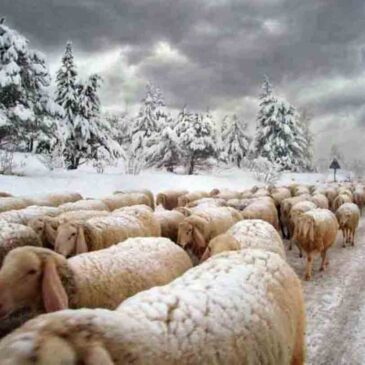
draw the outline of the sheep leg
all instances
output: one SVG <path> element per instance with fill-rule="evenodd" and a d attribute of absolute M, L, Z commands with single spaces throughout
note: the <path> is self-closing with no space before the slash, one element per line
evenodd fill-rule
<path fill-rule="evenodd" d="M 355 230 L 351 231 L 351 240 L 352 246 L 354 246 L 355 236 L 355 231 L 353 231 Z"/>
<path fill-rule="evenodd" d="M 342 245 L 345 249 L 346 245 L 346 230 L 344 229 L 342 230 L 343 238 L 343 245 Z"/>
<path fill-rule="evenodd" d="M 307 260 L 306 269 L 305 280 L 308 281 L 311 279 L 312 267 L 312 254 L 310 253 L 308 253 Z"/>
<path fill-rule="evenodd" d="M 327 250 L 323 250 L 321 254 L 322 260 L 320 268 L 320 271 L 324 271 L 326 267 L 327 265 L 328 267 L 328 261 L 326 256 L 327 252 Z"/>

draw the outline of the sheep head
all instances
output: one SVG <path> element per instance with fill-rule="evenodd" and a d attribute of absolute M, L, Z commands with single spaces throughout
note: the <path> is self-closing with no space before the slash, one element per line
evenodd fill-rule
<path fill-rule="evenodd" d="M 187 205 L 189 202 L 189 201 L 188 197 L 184 196 L 180 196 L 178 199 L 178 205 L 179 207 L 183 207 Z"/>
<path fill-rule="evenodd" d="M 218 254 L 223 252 L 230 251 L 239 250 L 239 244 L 237 240 L 230 234 L 228 233 L 224 233 L 212 239 L 209 243 L 201 259 L 201 262 L 204 261 L 210 257 Z"/>
<path fill-rule="evenodd" d="M 157 194 L 156 199 L 156 205 L 162 205 L 164 208 L 166 204 L 166 195 L 162 193 L 158 193 L 160 194 Z"/>
<path fill-rule="evenodd" d="M 75 254 L 83 253 L 88 251 L 84 233 L 84 228 L 80 225 L 65 222 L 58 227 L 57 233 L 57 237 L 55 241 L 55 251 L 60 254 L 66 257 L 69 257 Z"/>
<path fill-rule="evenodd" d="M 58 267 L 66 264 L 65 259 L 61 256 L 48 249 L 28 246 L 14 249 L 6 256 L 0 271 L 0 318 L 5 318 L 18 309 L 28 308 L 35 309 L 39 307 L 42 303 L 46 311 L 51 311 L 68 308 L 68 298 L 58 273 Z"/>

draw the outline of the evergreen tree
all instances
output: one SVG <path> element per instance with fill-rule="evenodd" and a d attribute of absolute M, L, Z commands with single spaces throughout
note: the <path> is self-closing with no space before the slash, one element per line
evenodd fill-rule
<path fill-rule="evenodd" d="M 52 100 L 49 93 L 50 77 L 45 58 L 40 52 L 35 51 L 30 48 L 28 40 L 18 33 L 1 22 L 0 27 L 0 108 L 2 116 L 2 122 L 0 126 L 0 136 L 2 144 L 7 143 L 17 143 L 20 147 L 24 146 L 29 151 L 35 151 L 40 140 L 45 142 L 51 138 L 55 129 L 54 118 L 62 116 L 62 110 Z"/>
<path fill-rule="evenodd" d="M 138 115 L 132 122 L 130 130 L 130 136 L 131 144 L 128 153 L 128 173 L 137 174 L 145 167 L 153 166 L 156 161 L 156 156 L 160 154 L 157 149 L 166 148 L 165 146 L 161 146 L 161 132 L 170 120 L 168 115 L 165 110 L 165 104 L 160 90 L 149 83 L 146 87 L 146 95 L 142 101 L 142 104 Z"/>
<path fill-rule="evenodd" d="M 224 159 L 229 162 L 236 165 L 239 169 L 241 167 L 241 163 L 246 156 L 247 156 L 250 144 L 250 139 L 246 133 L 247 127 L 247 123 L 240 122 L 238 118 L 234 113 L 230 122 L 228 122 L 228 118 L 225 118 L 227 125 L 226 129 L 222 137 L 224 152 Z"/>
<path fill-rule="evenodd" d="M 191 175 L 193 174 L 197 165 L 202 163 L 211 157 L 217 157 L 218 145 L 215 127 L 212 123 L 210 118 L 208 118 L 202 114 L 197 113 L 193 114 L 183 110 L 179 115 L 176 130 L 178 140 L 178 144 L 181 150 L 184 161 L 188 168 L 188 174 Z"/>
<path fill-rule="evenodd" d="M 298 120 L 298 115 L 294 107 L 282 99 L 280 100 L 273 95 L 272 86 L 266 77 L 263 86 L 263 92 L 260 96 L 261 100 L 255 142 L 255 153 L 256 157 L 265 157 L 271 162 L 280 166 L 282 170 L 287 170 L 298 171 L 304 169 L 304 152 L 306 147 L 306 143 L 303 131 Z"/>
<path fill-rule="evenodd" d="M 311 119 L 309 115 L 305 109 L 300 115 L 299 119 L 299 123 L 303 132 L 304 142 L 305 140 L 303 151 L 304 149 L 303 158 L 303 165 L 305 170 L 313 170 L 313 145 L 314 137 L 310 129 Z"/>

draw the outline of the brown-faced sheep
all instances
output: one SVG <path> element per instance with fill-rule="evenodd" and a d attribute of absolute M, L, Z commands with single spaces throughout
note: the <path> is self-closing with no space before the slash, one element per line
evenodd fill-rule
<path fill-rule="evenodd" d="M 296 223 L 294 233 L 294 239 L 300 247 L 307 255 L 307 259 L 305 279 L 310 281 L 312 273 L 312 266 L 313 256 L 315 252 L 320 252 L 322 259 L 320 270 L 324 270 L 328 263 L 327 252 L 328 248 L 334 244 L 335 242 L 338 230 L 338 225 L 336 217 L 331 211 L 324 209 L 315 209 L 306 212 L 299 217 Z"/>
<path fill-rule="evenodd" d="M 346 203 L 341 205 L 336 212 L 336 217 L 339 224 L 339 228 L 343 234 L 343 247 L 345 247 L 347 242 L 354 246 L 355 234 L 356 230 L 358 226 L 361 214 L 359 207 L 353 203 Z"/>
<path fill-rule="evenodd" d="M 285 259 L 285 249 L 281 238 L 279 234 L 272 225 L 262 220 L 244 220 L 237 223 L 230 228 L 227 232 L 217 236 L 210 241 L 202 257 L 201 261 L 208 259 L 210 257 L 226 251 L 233 251 L 247 249 L 260 249 L 273 252 L 278 254 Z"/>
<path fill-rule="evenodd" d="M 213 207 L 208 207 L 200 211 L 195 212 L 190 216 L 184 219 L 184 220 L 179 226 L 177 243 L 187 249 L 191 249 L 194 255 L 198 258 L 200 258 L 204 252 L 210 240 L 220 234 L 225 232 L 234 224 L 242 219 L 241 214 L 233 208 L 227 207 L 221 207 L 217 208 Z"/>

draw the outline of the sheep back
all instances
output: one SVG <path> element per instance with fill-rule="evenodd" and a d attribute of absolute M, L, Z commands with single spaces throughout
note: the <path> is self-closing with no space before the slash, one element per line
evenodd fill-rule
<path fill-rule="evenodd" d="M 125 299 L 141 291 L 157 285 L 165 285 L 192 267 L 191 261 L 185 251 L 168 239 L 164 238 L 138 238 L 130 238 L 130 239 L 104 250 L 82 254 L 69 259 L 68 264 L 74 274 L 77 295 L 71 300 L 73 308 L 80 308 L 84 307 L 93 308 L 100 307 L 114 309 Z"/>

